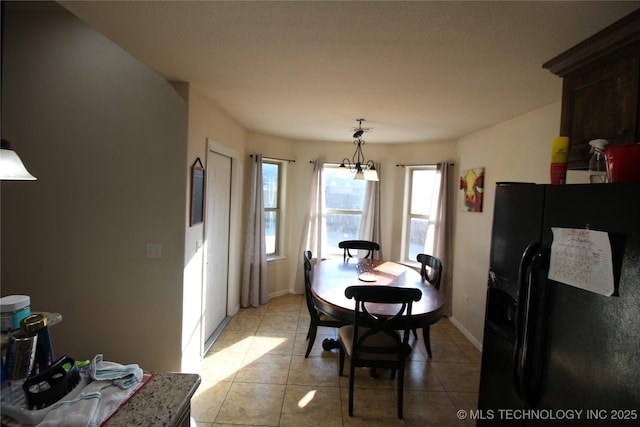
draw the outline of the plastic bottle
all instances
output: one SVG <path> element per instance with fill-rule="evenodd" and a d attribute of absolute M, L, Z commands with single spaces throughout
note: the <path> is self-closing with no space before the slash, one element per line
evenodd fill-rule
<path fill-rule="evenodd" d="M 11 295 L 0 298 L 1 330 L 3 331 L 12 330 L 16 330 L 20 328 L 21 320 L 30 315 L 30 297 L 25 295 Z"/>
<path fill-rule="evenodd" d="M 567 163 L 569 148 L 569 138 L 565 136 L 561 136 L 553 138 L 550 171 L 551 184 L 565 184 L 566 180 Z"/>
<path fill-rule="evenodd" d="M 609 142 L 604 139 L 596 139 L 590 141 L 591 151 L 592 155 L 589 162 L 589 183 L 591 184 L 608 182 L 606 164 L 604 152 L 605 146 Z"/>

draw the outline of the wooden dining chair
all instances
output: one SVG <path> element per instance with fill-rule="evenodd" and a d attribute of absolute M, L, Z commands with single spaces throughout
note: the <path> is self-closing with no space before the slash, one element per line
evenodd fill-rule
<path fill-rule="evenodd" d="M 360 286 L 349 286 L 345 291 L 345 296 L 350 299 L 355 298 L 354 324 L 340 327 L 339 334 L 340 351 L 339 356 L 339 376 L 343 375 L 345 357 L 350 358 L 349 399 L 349 416 L 353 416 L 355 367 L 382 368 L 391 368 L 391 379 L 395 377 L 397 370 L 398 399 L 397 414 L 399 419 L 403 419 L 403 401 L 404 371 L 407 358 L 411 351 L 409 343 L 412 303 L 421 299 L 423 293 L 418 289 L 387 286 Z M 389 305 L 390 311 L 396 314 L 386 316 L 378 316 L 370 311 L 382 305 Z"/>
<path fill-rule="evenodd" d="M 380 247 L 378 243 L 372 241 L 362 240 L 345 240 L 338 243 L 339 248 L 343 249 L 343 258 L 346 262 L 347 257 L 351 258 L 352 257 L 356 256 L 359 252 L 354 252 L 355 255 L 351 254 L 350 250 L 366 250 L 367 252 L 363 258 L 373 259 L 374 251 L 379 251 Z"/>
<path fill-rule="evenodd" d="M 338 320 L 319 310 L 314 303 L 314 300 L 311 291 L 311 278 L 312 264 L 311 266 L 312 255 L 312 251 L 305 251 L 303 255 L 304 261 L 305 294 L 307 306 L 310 316 L 310 323 L 307 335 L 308 343 L 307 349 L 305 354 L 305 358 L 308 358 L 317 334 L 317 330 L 319 326 L 328 327 L 339 328 L 349 323 Z"/>
<path fill-rule="evenodd" d="M 439 290 L 442 276 L 442 271 L 443 269 L 441 260 L 434 256 L 421 253 L 417 255 L 417 261 L 421 263 L 421 275 L 423 280 L 426 281 Z M 423 328 L 423 335 L 425 343 L 425 348 L 430 359 L 432 355 L 430 343 L 430 330 L 428 325 Z M 414 328 L 413 333 L 415 338 L 417 339 L 417 333 Z"/>

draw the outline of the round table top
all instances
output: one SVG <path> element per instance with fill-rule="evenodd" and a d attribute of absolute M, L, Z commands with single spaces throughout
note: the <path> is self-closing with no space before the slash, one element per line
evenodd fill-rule
<path fill-rule="evenodd" d="M 313 271 L 311 291 L 317 303 L 323 311 L 341 320 L 352 321 L 355 307 L 355 301 L 346 297 L 344 292 L 347 287 L 357 285 L 412 287 L 420 289 L 423 297 L 418 301 L 413 303 L 412 314 L 413 323 L 418 327 L 425 326 L 436 322 L 441 317 L 444 304 L 444 298 L 435 288 L 422 278 L 419 272 L 408 266 L 388 261 L 350 258 L 345 261 L 341 259 L 329 259 L 318 262 Z M 394 313 L 375 312 L 382 315 Z"/>

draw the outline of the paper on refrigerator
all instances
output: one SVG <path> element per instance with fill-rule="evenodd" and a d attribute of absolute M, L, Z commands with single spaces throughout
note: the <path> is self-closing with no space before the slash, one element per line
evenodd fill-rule
<path fill-rule="evenodd" d="M 594 230 L 552 227 L 553 241 L 551 248 L 550 262 L 548 278 L 560 282 L 582 289 L 610 297 L 614 291 L 614 281 L 611 248 L 608 233 Z"/>

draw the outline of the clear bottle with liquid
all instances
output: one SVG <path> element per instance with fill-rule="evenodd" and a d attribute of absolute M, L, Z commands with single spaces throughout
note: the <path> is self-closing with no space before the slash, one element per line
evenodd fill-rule
<path fill-rule="evenodd" d="M 589 163 L 589 184 L 604 183 L 608 183 L 606 163 L 604 152 L 605 146 L 609 142 L 604 139 L 596 139 L 589 142 L 591 148 L 590 152 L 592 153 Z"/>

